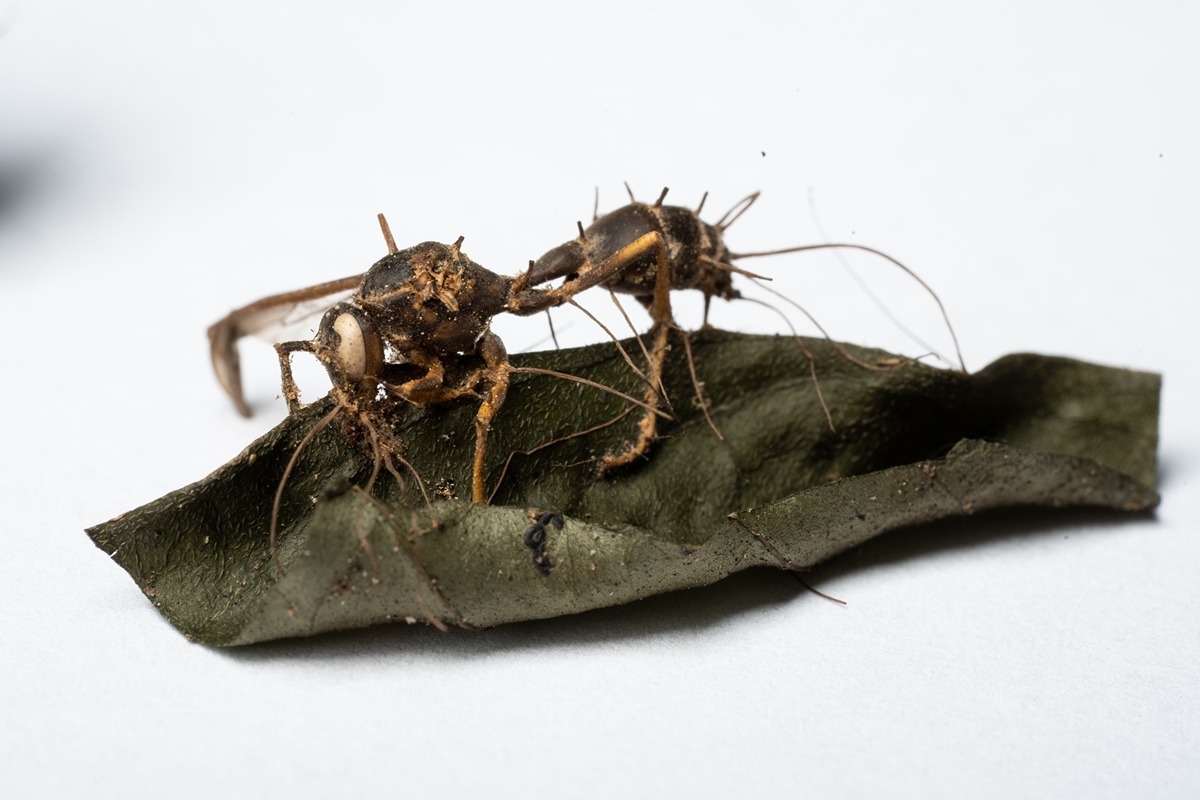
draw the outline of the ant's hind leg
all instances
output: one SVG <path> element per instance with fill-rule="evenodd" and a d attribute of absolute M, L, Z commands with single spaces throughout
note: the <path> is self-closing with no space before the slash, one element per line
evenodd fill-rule
<path fill-rule="evenodd" d="M 669 344 L 669 333 L 674 324 L 670 304 L 671 281 L 669 255 L 662 237 L 657 237 L 656 246 L 657 263 L 654 296 L 648 308 L 654 322 L 654 338 L 649 354 L 650 359 L 645 399 L 648 408 L 639 423 L 637 440 L 618 453 L 607 453 L 601 460 L 599 470 L 601 475 L 632 463 L 644 455 L 656 436 L 656 412 L 662 401 L 660 396 L 663 369 Z"/>
<path fill-rule="evenodd" d="M 494 333 L 488 332 L 479 343 L 476 351 L 485 360 L 486 366 L 482 371 L 482 378 L 489 386 L 475 418 L 476 438 L 476 448 L 472 476 L 472 495 L 474 503 L 487 503 L 484 474 L 487 438 L 491 422 L 505 401 L 509 383 L 510 369 L 505 348 L 501 340 Z"/>

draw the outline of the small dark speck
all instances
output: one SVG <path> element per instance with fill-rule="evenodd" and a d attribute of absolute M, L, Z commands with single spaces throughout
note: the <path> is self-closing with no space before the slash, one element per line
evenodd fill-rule
<path fill-rule="evenodd" d="M 765 157 L 766 155 L 765 151 L 760 151 L 762 157 Z"/>
<path fill-rule="evenodd" d="M 546 540 L 546 525 L 552 525 L 560 530 L 564 526 L 564 520 L 562 515 L 555 512 L 542 512 L 532 519 L 532 524 L 523 534 L 523 544 L 533 552 L 533 563 L 536 569 L 544 575 L 550 575 L 553 564 L 545 552 Z"/>

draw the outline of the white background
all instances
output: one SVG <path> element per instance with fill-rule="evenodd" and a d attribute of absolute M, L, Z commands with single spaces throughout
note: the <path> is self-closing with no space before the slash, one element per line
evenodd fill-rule
<path fill-rule="evenodd" d="M 1194 796 L 1200 789 L 1197 479 L 1197 188 L 1200 184 L 1200 17 L 1193 3 L 894 3 L 549 4 L 270 3 L 0 1 L 0 295 L 4 316 L 0 449 L 3 553 L 0 564 L 0 791 L 7 796 L 311 797 L 341 795 L 716 795 L 736 786 L 815 796 Z M 1135 518 L 1077 512 L 973 519 L 885 540 L 813 573 L 814 582 L 850 604 L 843 609 L 805 592 L 787 574 L 764 572 L 617 610 L 472 634 L 397 627 L 222 652 L 190 644 L 162 620 L 128 577 L 87 539 L 82 530 L 205 475 L 282 417 L 273 352 L 253 341 L 244 348 L 254 420 L 238 418 L 209 375 L 204 328 L 225 311 L 260 296 L 363 270 L 384 252 L 373 214 L 386 211 L 401 245 L 463 236 L 473 259 L 507 274 L 573 234 L 599 186 L 602 210 L 625 203 L 624 180 L 645 200 L 667 185 L 674 201 L 691 205 L 708 189 L 710 219 L 753 189 L 763 198 L 728 234 L 734 250 L 843 239 L 878 246 L 907 261 L 942 293 L 972 369 L 1008 352 L 1033 350 L 1164 372 L 1159 512 Z M 876 311 L 832 255 L 747 261 L 815 313 L 837 338 L 921 352 Z M 942 350 L 949 347 L 931 302 L 878 260 L 846 257 L 893 310 Z M 727 329 L 781 331 L 784 324 L 754 305 L 719 304 L 712 321 Z M 498 327 L 512 351 L 529 347 L 546 332 L 537 318 Z M 570 337 L 596 338 L 593 327 L 562 315 Z M 699 299 L 683 297 L 680 318 L 698 325 Z M 324 392 L 310 372 L 308 397 Z"/>

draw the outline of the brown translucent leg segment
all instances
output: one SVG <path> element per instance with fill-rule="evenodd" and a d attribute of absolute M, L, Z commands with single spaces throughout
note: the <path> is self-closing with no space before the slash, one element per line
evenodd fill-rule
<path fill-rule="evenodd" d="M 299 390 L 294 380 L 291 363 L 291 354 L 297 352 L 314 352 L 314 347 L 312 341 L 293 341 L 289 342 L 277 343 L 275 347 L 280 363 L 282 391 L 288 406 L 289 413 L 294 413 L 300 407 Z"/>
<path fill-rule="evenodd" d="M 484 472 L 487 438 L 491 422 L 505 401 L 508 387 L 510 370 L 504 345 L 495 334 L 488 332 L 480 342 L 477 352 L 483 357 L 486 365 L 482 373 L 484 382 L 488 385 L 486 396 L 481 404 L 475 420 L 476 434 L 476 449 L 473 467 L 472 492 L 473 501 L 482 504 L 487 503 L 487 495 L 485 487 Z"/>
<path fill-rule="evenodd" d="M 656 249 L 656 269 L 655 288 L 650 311 L 654 324 L 654 338 L 650 353 L 645 400 L 652 409 L 657 409 L 661 402 L 659 393 L 668 344 L 668 337 L 673 324 L 670 302 L 671 279 L 669 257 L 665 242 L 656 232 L 652 244 Z M 646 410 L 639 425 L 637 440 L 620 453 L 608 453 L 601 459 L 599 471 L 602 476 L 610 471 L 627 465 L 642 457 L 655 437 L 657 414 L 652 410 Z M 645 236 L 613 255 L 612 259 L 620 258 L 626 251 L 642 242 Z M 625 260 L 629 261 L 645 252 L 644 248 Z"/>

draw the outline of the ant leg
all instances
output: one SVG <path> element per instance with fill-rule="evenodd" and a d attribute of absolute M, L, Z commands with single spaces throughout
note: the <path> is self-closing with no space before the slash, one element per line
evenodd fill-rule
<path fill-rule="evenodd" d="M 651 349 L 645 402 L 651 409 L 644 414 L 638 428 L 638 439 L 619 454 L 607 453 L 601 460 L 599 469 L 601 476 L 612 470 L 629 464 L 644 455 L 655 437 L 656 429 L 656 410 L 661 400 L 659 396 L 663 369 L 669 344 L 668 339 L 670 331 L 674 324 L 670 303 L 671 278 L 669 256 L 665 242 L 660 235 L 655 234 L 656 258 L 657 262 L 654 294 L 649 310 L 654 321 L 654 339 Z M 636 242 L 616 253 L 615 258 L 638 242 Z"/>
<path fill-rule="evenodd" d="M 282 391 L 288 406 L 289 414 L 294 413 L 300 408 L 299 389 L 294 380 L 291 363 L 291 355 L 296 352 L 314 352 L 314 344 L 310 341 L 294 341 L 274 344 L 280 362 Z"/>
<path fill-rule="evenodd" d="M 386 384 L 387 390 L 418 406 L 437 402 L 439 393 L 444 391 L 444 366 L 440 359 L 423 354 L 418 351 L 411 351 L 403 354 L 409 362 L 426 369 L 426 376 L 397 385 Z"/>
<path fill-rule="evenodd" d="M 474 502 L 482 504 L 488 502 L 485 487 L 484 470 L 487 438 L 491 422 L 505 401 L 509 383 L 510 369 L 505 348 L 501 340 L 494 333 L 488 332 L 479 343 L 477 351 L 487 365 L 482 371 L 482 378 L 488 385 L 487 393 L 475 417 L 476 437 L 476 449 L 472 477 L 472 493 Z"/>
<path fill-rule="evenodd" d="M 661 232 L 651 231 L 629 243 L 598 264 L 590 259 L 580 240 L 573 240 L 545 254 L 537 264 L 531 262 L 529 269 L 514 281 L 506 310 L 517 315 L 525 316 L 564 304 L 576 295 L 588 289 L 607 282 L 654 249 L 663 251 L 661 255 L 666 255 L 665 245 Z M 555 279 L 575 275 L 557 288 L 545 289 L 530 288 Z"/>
<path fill-rule="evenodd" d="M 445 386 L 445 366 L 440 359 L 417 350 L 404 350 L 403 355 L 411 363 L 426 370 L 425 376 L 399 384 L 383 383 L 389 394 L 395 395 L 417 406 L 432 405 L 448 401 L 472 394 L 479 380 L 474 376 L 455 389 Z"/>
<path fill-rule="evenodd" d="M 439 359 L 417 351 L 406 352 L 405 356 L 410 362 L 427 370 L 426 376 L 401 384 L 384 384 L 388 391 L 416 405 L 438 404 L 475 393 L 475 387 L 486 382 L 488 388 L 475 419 L 476 435 L 476 449 L 472 471 L 472 499 L 478 503 L 487 503 L 484 478 L 484 468 L 487 437 L 491 422 L 505 400 L 509 383 L 509 369 L 506 350 L 499 337 L 489 331 L 477 346 L 477 353 L 485 360 L 485 368 L 473 372 L 459 387 L 449 387 L 444 384 L 445 368 Z"/>
<path fill-rule="evenodd" d="M 652 330 L 654 340 L 649 355 L 649 370 L 645 373 L 646 381 L 645 406 L 648 410 L 640 423 L 637 441 L 621 454 L 604 456 L 600 465 L 601 474 L 632 462 L 645 453 L 655 436 L 656 421 L 664 402 L 660 393 L 663 367 L 668 347 L 669 332 L 674 325 L 670 304 L 671 276 L 670 255 L 662 233 L 652 230 L 629 243 L 598 264 L 591 262 L 579 241 L 570 242 L 543 257 L 544 264 L 536 274 L 532 263 L 530 270 L 515 282 L 507 310 L 518 315 L 526 315 L 568 302 L 577 294 L 590 288 L 605 283 L 652 253 L 655 258 L 655 286 L 650 311 L 655 326 Z M 576 275 L 557 288 L 535 289 L 529 287 L 570 273 Z"/>

